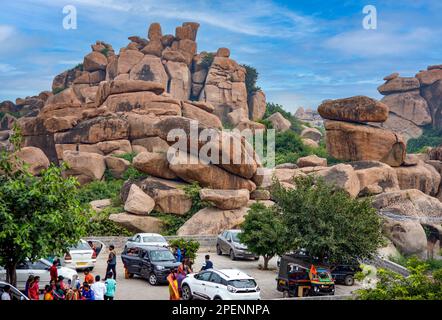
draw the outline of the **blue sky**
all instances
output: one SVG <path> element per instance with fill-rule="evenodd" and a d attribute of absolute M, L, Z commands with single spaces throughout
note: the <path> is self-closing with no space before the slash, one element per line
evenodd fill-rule
<path fill-rule="evenodd" d="M 175 27 L 185 21 L 198 21 L 201 25 L 198 36 L 198 50 L 214 51 L 219 47 L 229 47 L 232 53 L 231 57 L 241 63 L 247 63 L 257 68 L 260 74 L 259 84 L 266 92 L 268 101 L 283 104 L 288 110 L 293 111 L 300 106 L 316 108 L 322 100 L 345 97 L 362 94 L 380 99 L 376 87 L 383 83 L 382 78 L 393 71 L 409 77 L 430 64 L 442 64 L 442 48 L 439 44 L 442 35 L 441 2 L 437 0 L 419 1 L 414 0 L 390 1 L 303 0 L 279 1 L 263 0 L 259 1 L 173 0 L 131 0 L 127 1 L 111 0 L 22 0 L 2 2 L 0 14 L 0 101 L 34 94 L 49 89 L 55 75 L 81 62 L 84 55 L 90 51 L 90 45 L 99 39 L 112 44 L 116 51 L 128 44 L 127 37 L 133 35 L 146 37 L 148 25 L 152 22 L 160 22 L 164 33 L 174 33 Z M 62 10 L 65 5 L 74 5 L 78 12 L 78 30 L 64 30 L 62 26 L 63 15 Z M 376 30 L 365 30 L 362 26 L 363 15 L 362 10 L 365 5 L 373 5 L 377 8 L 378 25 Z"/>

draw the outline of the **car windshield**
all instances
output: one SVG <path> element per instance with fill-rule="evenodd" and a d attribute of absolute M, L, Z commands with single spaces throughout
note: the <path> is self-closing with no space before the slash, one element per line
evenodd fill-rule
<path fill-rule="evenodd" d="M 143 242 L 145 243 L 162 242 L 166 242 L 164 238 L 160 236 L 144 236 L 143 238 Z"/>
<path fill-rule="evenodd" d="M 320 280 L 324 280 L 325 281 L 330 280 L 331 277 L 330 276 L 328 272 L 322 271 L 323 272 L 318 272 L 317 275 L 318 276 Z"/>
<path fill-rule="evenodd" d="M 251 279 L 242 279 L 240 280 L 232 280 L 228 281 L 228 285 L 232 286 L 236 288 L 254 288 L 256 287 L 256 283 L 255 280 Z"/>
<path fill-rule="evenodd" d="M 239 234 L 242 232 L 232 232 L 232 238 L 233 242 L 240 243 Z"/>
<path fill-rule="evenodd" d="M 166 250 L 155 250 L 150 252 L 150 257 L 152 261 L 174 261 L 175 259 L 173 255 L 170 251 Z"/>
<path fill-rule="evenodd" d="M 70 250 L 92 250 L 88 243 L 86 242 L 81 241 L 76 245 L 71 247 Z"/>

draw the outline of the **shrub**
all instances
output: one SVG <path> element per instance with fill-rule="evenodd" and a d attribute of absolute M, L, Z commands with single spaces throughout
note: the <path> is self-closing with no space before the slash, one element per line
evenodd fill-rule
<path fill-rule="evenodd" d="M 100 52 L 107 57 L 108 57 L 109 51 L 109 49 L 107 48 L 105 48 L 100 51 Z"/>
<path fill-rule="evenodd" d="M 270 103 L 269 101 L 266 106 L 266 111 L 263 117 L 265 119 L 272 115 L 273 114 L 279 112 L 285 118 L 290 121 L 292 130 L 299 134 L 302 132 L 302 125 L 304 124 L 293 115 L 289 112 L 284 110 L 283 106 L 278 104 Z"/>
<path fill-rule="evenodd" d="M 121 207 L 109 207 L 111 208 L 106 208 L 102 211 L 97 213 L 92 211 L 89 217 L 88 223 L 86 228 L 88 236 L 129 236 L 133 234 L 125 228 L 117 224 L 109 219 L 110 214 L 123 212 L 125 210 Z"/>
<path fill-rule="evenodd" d="M 424 127 L 422 136 L 418 138 L 414 139 L 410 139 L 407 144 L 407 153 L 418 153 L 425 152 L 427 147 L 436 147 L 442 144 L 442 129 L 433 129 L 431 125 Z"/>
<path fill-rule="evenodd" d="M 59 93 L 60 93 L 66 89 L 67 88 L 56 88 L 52 90 L 53 94 L 55 95 Z"/>
<path fill-rule="evenodd" d="M 83 186 L 79 189 L 79 193 L 78 198 L 81 203 L 86 204 L 94 200 L 105 199 L 118 199 L 120 190 L 122 188 L 124 181 L 120 180 L 112 179 L 114 180 L 102 181 L 93 181 Z"/>
<path fill-rule="evenodd" d="M 138 153 L 132 152 L 128 153 L 118 155 L 114 155 L 115 157 L 124 159 L 132 163 L 133 161 L 133 160 L 137 154 Z"/>
<path fill-rule="evenodd" d="M 201 188 L 197 182 L 194 182 L 194 183 L 187 185 L 184 186 L 183 189 L 188 197 L 190 197 L 192 201 L 192 205 L 191 209 L 186 215 L 187 218 L 190 218 L 193 214 L 206 207 L 210 206 L 210 202 L 204 201 L 201 200 L 199 193 L 201 189 Z"/>
<path fill-rule="evenodd" d="M 212 53 L 206 53 L 203 58 L 201 62 L 201 66 L 205 69 L 209 69 L 211 66 L 215 57 L 216 56 Z"/>
<path fill-rule="evenodd" d="M 194 260 L 196 258 L 196 254 L 199 249 L 200 245 L 198 241 L 190 239 L 191 240 L 186 240 L 182 238 L 181 238 L 169 241 L 169 243 L 170 247 L 174 248 L 178 248 L 178 246 L 181 250 L 185 249 L 186 251 L 186 257 L 191 258 L 189 259 Z"/>
<path fill-rule="evenodd" d="M 176 235 L 177 232 L 180 227 L 186 222 L 188 218 L 186 214 L 186 216 L 179 216 L 172 214 L 160 213 L 154 211 L 150 213 L 150 216 L 156 217 L 162 220 L 163 223 L 162 234 L 168 236 L 172 235 Z"/>
<path fill-rule="evenodd" d="M 255 68 L 249 65 L 243 64 L 242 67 L 244 67 L 246 71 L 246 77 L 245 81 L 247 92 L 248 97 L 250 98 L 252 94 L 261 89 L 256 85 L 258 78 L 259 74 Z"/>

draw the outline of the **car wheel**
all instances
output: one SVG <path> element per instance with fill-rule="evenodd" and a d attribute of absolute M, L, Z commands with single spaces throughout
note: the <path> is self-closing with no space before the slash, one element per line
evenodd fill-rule
<path fill-rule="evenodd" d="M 215 296 L 213 300 L 222 300 L 222 298 L 218 296 Z"/>
<path fill-rule="evenodd" d="M 230 250 L 230 259 L 232 260 L 236 260 L 236 258 L 233 250 Z"/>
<path fill-rule="evenodd" d="M 182 296 L 183 300 L 192 300 L 193 298 L 190 287 L 189 286 L 185 284 L 184 286 L 183 284 L 182 291 Z"/>
<path fill-rule="evenodd" d="M 222 251 L 219 245 L 217 243 L 216 248 L 217 255 L 222 255 Z"/>
<path fill-rule="evenodd" d="M 349 275 L 347 276 L 346 276 L 344 280 L 344 284 L 347 286 L 352 286 L 354 284 L 354 280 L 353 276 Z"/>
<path fill-rule="evenodd" d="M 259 256 L 255 257 L 254 258 L 255 261 L 259 260 Z"/>
<path fill-rule="evenodd" d="M 284 290 L 283 293 L 283 298 L 289 298 L 290 296 L 290 295 L 288 290 Z"/>
<path fill-rule="evenodd" d="M 134 276 L 134 274 L 132 273 L 128 273 L 128 276 L 131 280 Z"/>
<path fill-rule="evenodd" d="M 158 280 L 157 276 L 153 273 L 152 272 L 149 276 L 148 280 L 149 284 L 153 286 L 157 285 L 158 281 Z"/>

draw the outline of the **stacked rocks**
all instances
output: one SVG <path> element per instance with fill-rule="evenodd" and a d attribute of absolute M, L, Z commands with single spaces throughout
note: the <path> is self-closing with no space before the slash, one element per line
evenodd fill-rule
<path fill-rule="evenodd" d="M 381 123 L 387 121 L 389 109 L 385 104 L 364 96 L 357 96 L 350 98 L 324 101 L 319 107 L 318 111 L 323 118 L 328 119 L 324 122 L 326 131 L 326 140 L 327 150 L 331 156 L 341 160 L 351 161 L 370 160 L 380 161 L 396 167 L 401 165 L 404 161 L 406 152 L 406 146 L 402 137 L 393 131 L 380 128 L 367 124 L 375 121 Z"/>
<path fill-rule="evenodd" d="M 412 138 L 416 138 L 422 135 L 422 127 L 430 124 L 435 128 L 442 128 L 442 65 L 436 65 L 427 67 L 427 70 L 421 71 L 414 77 L 400 77 L 398 73 L 391 74 L 383 79 L 387 81 L 377 89 L 378 91 L 385 96 L 381 101 L 389 107 L 390 114 L 388 120 L 381 125 L 381 126 L 402 134 L 406 140 Z"/>

